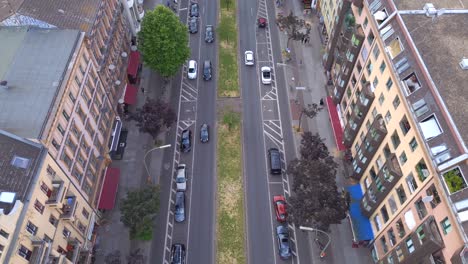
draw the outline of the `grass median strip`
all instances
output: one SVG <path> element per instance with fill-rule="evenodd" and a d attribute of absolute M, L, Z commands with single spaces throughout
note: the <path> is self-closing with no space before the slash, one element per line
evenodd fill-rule
<path fill-rule="evenodd" d="M 242 159 L 241 138 L 241 114 L 230 110 L 224 112 L 218 126 L 218 138 L 217 151 L 218 155 L 217 166 L 218 177 L 217 186 L 218 195 L 217 214 L 217 259 L 216 263 L 223 264 L 235 264 L 246 263 L 245 250 L 244 243 L 245 239 L 244 220 L 244 196 L 241 157 Z"/>
<path fill-rule="evenodd" d="M 218 30 L 219 40 L 219 73 L 218 96 L 225 97 L 237 97 L 240 95 L 238 78 L 237 49 L 237 37 L 236 14 L 237 16 L 236 7 L 236 0 L 221 0 L 220 19 Z"/>

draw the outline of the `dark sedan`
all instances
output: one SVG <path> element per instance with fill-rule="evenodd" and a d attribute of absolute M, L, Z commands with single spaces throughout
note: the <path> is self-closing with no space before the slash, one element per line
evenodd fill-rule
<path fill-rule="evenodd" d="M 191 149 L 191 142 L 192 134 L 190 130 L 187 129 L 182 132 L 181 137 L 180 148 L 182 152 L 189 152 Z"/>
<path fill-rule="evenodd" d="M 207 124 L 203 124 L 200 129 L 200 141 L 203 143 L 207 143 L 209 140 L 209 126 Z"/>
<path fill-rule="evenodd" d="M 198 31 L 198 18 L 196 17 L 191 17 L 189 20 L 189 32 L 193 34 L 197 33 Z"/>
<path fill-rule="evenodd" d="M 199 17 L 199 5 L 196 3 L 191 3 L 190 8 L 190 17 Z"/>
<path fill-rule="evenodd" d="M 176 243 L 177 244 L 173 244 L 171 248 L 171 264 L 185 264 L 185 254 L 186 254 L 185 250 L 185 246 L 184 244 Z"/>
<path fill-rule="evenodd" d="M 276 231 L 277 235 L 278 245 L 279 254 L 282 259 L 289 259 L 291 256 L 291 251 L 289 238 L 289 234 L 288 227 L 280 225 L 281 226 L 277 226 Z"/>

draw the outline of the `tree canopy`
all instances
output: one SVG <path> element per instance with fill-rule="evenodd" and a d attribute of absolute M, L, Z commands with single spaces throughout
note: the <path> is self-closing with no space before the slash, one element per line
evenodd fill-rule
<path fill-rule="evenodd" d="M 153 219 L 159 208 L 159 189 L 155 186 L 148 186 L 142 189 L 128 192 L 126 198 L 122 199 L 120 203 L 121 217 L 121 222 L 129 228 L 130 239 L 151 240 L 152 236 Z"/>
<path fill-rule="evenodd" d="M 306 22 L 305 24 L 305 20 L 301 19 L 294 15 L 292 11 L 287 16 L 279 15 L 277 19 L 277 23 L 279 27 L 285 29 L 288 37 L 287 46 L 288 48 L 289 46 L 289 41 L 292 40 L 301 40 L 307 37 L 309 37 L 311 31 L 311 27 Z"/>
<path fill-rule="evenodd" d="M 345 197 L 338 192 L 336 184 L 336 169 L 337 165 L 329 155 L 328 149 L 319 135 L 306 132 L 302 138 L 300 151 L 301 157 L 291 162 L 288 167 L 288 173 L 294 177 L 293 186 L 293 195 L 287 200 L 290 205 L 290 216 L 292 221 L 297 225 L 317 227 L 321 229 L 327 230 L 330 224 L 339 224 L 346 216 L 347 205 Z"/>
<path fill-rule="evenodd" d="M 155 140 L 163 127 L 170 127 L 172 123 L 176 121 L 176 115 L 174 111 L 170 108 L 169 104 L 168 104 L 161 100 L 148 99 L 145 103 L 142 108 L 137 108 L 135 113 L 131 114 L 130 117 L 131 119 L 136 121 L 140 132 L 149 133 Z"/>
<path fill-rule="evenodd" d="M 183 63 L 189 58 L 190 52 L 188 45 L 188 30 L 186 25 L 182 24 L 177 16 L 168 8 L 162 5 L 158 5 L 153 11 L 147 11 L 141 24 L 141 30 L 138 34 L 139 48 L 144 64 L 153 70 L 159 72 L 162 76 L 167 77 L 175 75 Z"/>

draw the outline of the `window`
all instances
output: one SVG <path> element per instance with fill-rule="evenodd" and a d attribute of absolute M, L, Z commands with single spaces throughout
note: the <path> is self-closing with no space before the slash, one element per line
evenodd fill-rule
<path fill-rule="evenodd" d="M 20 245 L 19 249 L 18 250 L 18 255 L 29 261 L 31 259 L 32 251 L 25 247 L 26 246 Z"/>
<path fill-rule="evenodd" d="M 392 134 L 391 139 L 394 149 L 397 149 L 398 145 L 399 146 L 401 142 L 399 137 L 397 131 L 396 131 Z"/>
<path fill-rule="evenodd" d="M 411 141 L 409 143 L 411 150 L 414 151 L 418 146 L 418 144 L 415 137 L 413 137 Z"/>
<path fill-rule="evenodd" d="M 71 130 L 74 136 L 78 139 L 79 139 L 80 135 L 79 131 L 76 125 L 76 124 L 73 123 L 70 130 Z"/>
<path fill-rule="evenodd" d="M 403 252 L 400 246 L 397 246 L 396 248 L 396 252 L 399 262 L 403 261 L 405 257 L 404 256 Z"/>
<path fill-rule="evenodd" d="M 404 203 L 406 200 L 407 199 L 406 194 L 404 190 L 403 185 L 399 185 L 401 186 L 396 189 L 396 190 L 398 198 L 399 198 L 400 204 L 404 204 Z"/>
<path fill-rule="evenodd" d="M 403 135 L 406 135 L 409 131 L 411 128 L 411 126 L 406 116 L 406 114 L 402 119 L 399 124 L 402 131 Z"/>
<path fill-rule="evenodd" d="M 429 196 L 432 196 L 433 199 L 432 200 L 430 203 L 432 208 L 434 208 L 439 204 L 441 203 L 441 199 L 438 193 L 437 189 L 436 189 L 434 184 L 433 184 L 426 190 L 426 194 Z"/>
<path fill-rule="evenodd" d="M 60 150 L 60 146 L 54 138 L 52 141 L 53 148 L 54 147 L 57 151 Z"/>
<path fill-rule="evenodd" d="M 412 104 L 412 107 L 414 111 L 416 116 L 419 117 L 423 115 L 424 114 L 429 111 L 429 109 L 424 99 L 421 99 Z"/>
<path fill-rule="evenodd" d="M 385 62 L 382 62 L 379 68 L 381 73 L 383 73 L 386 67 L 386 66 Z"/>
<path fill-rule="evenodd" d="M 374 107 L 372 111 L 372 115 L 374 119 L 378 114 L 377 109 Z"/>
<path fill-rule="evenodd" d="M 373 85 L 374 89 L 376 88 L 379 82 L 377 77 L 375 77 L 373 81 Z"/>
<path fill-rule="evenodd" d="M 26 230 L 33 235 L 36 235 L 37 233 L 38 227 L 33 224 L 29 221 L 28 222 L 26 226 Z"/>
<path fill-rule="evenodd" d="M 401 155 L 400 154 L 399 158 L 401 165 L 404 165 L 407 161 L 407 156 L 405 152 L 403 151 Z"/>
<path fill-rule="evenodd" d="M 72 164 L 72 159 L 67 155 L 65 151 L 62 152 L 62 156 L 61 158 L 68 167 L 71 168 Z"/>
<path fill-rule="evenodd" d="M 391 119 L 391 115 L 390 111 L 387 111 L 386 116 L 385 114 L 385 119 L 388 125 L 388 123 L 389 123 Z"/>
<path fill-rule="evenodd" d="M 392 245 L 393 247 L 396 243 L 396 238 L 393 230 L 392 228 L 387 231 L 389 232 L 387 232 L 391 247 Z"/>
<path fill-rule="evenodd" d="M 415 206 L 419 217 L 421 221 L 427 214 L 427 210 L 425 205 L 421 198 L 416 203 L 415 201 Z"/>
<path fill-rule="evenodd" d="M 366 67 L 368 75 L 370 75 L 372 71 L 372 63 L 370 60 Z"/>
<path fill-rule="evenodd" d="M 418 239 L 421 245 L 424 243 L 425 233 L 423 227 L 424 226 L 421 226 L 416 229 L 416 233 L 418 237 Z"/>
<path fill-rule="evenodd" d="M 81 233 L 85 233 L 86 231 L 86 227 L 87 226 L 83 225 L 79 220 L 77 225 L 78 229 Z"/>
<path fill-rule="evenodd" d="M 407 93 L 410 94 L 421 88 L 421 85 L 415 73 L 414 72 L 412 73 L 404 79 L 403 80 L 407 89 Z"/>
<path fill-rule="evenodd" d="M 385 237 L 384 235 L 380 240 L 382 248 L 384 252 L 385 255 L 388 251 L 388 248 Z"/>
<path fill-rule="evenodd" d="M 68 113 L 64 110 L 62 112 L 63 117 L 68 121 L 69 121 L 70 117 Z"/>
<path fill-rule="evenodd" d="M 55 227 L 56 227 L 59 221 L 58 222 L 58 218 L 51 214 L 49 218 L 49 223 L 51 224 Z"/>
<path fill-rule="evenodd" d="M 368 18 L 366 17 L 363 23 L 363 27 L 365 30 L 368 24 Z M 362 8 L 360 9 L 361 11 L 362 13 Z"/>
<path fill-rule="evenodd" d="M 380 53 L 380 50 L 378 45 L 376 45 L 373 50 L 373 54 L 375 59 L 377 60 L 378 57 Z"/>
<path fill-rule="evenodd" d="M 82 187 L 82 190 L 89 196 L 91 195 L 92 189 L 91 185 L 88 183 L 89 182 L 85 180 Z"/>
<path fill-rule="evenodd" d="M 50 189 L 45 182 L 41 181 L 40 189 L 41 189 L 43 193 L 45 193 L 49 198 L 50 194 Z"/>
<path fill-rule="evenodd" d="M 440 223 L 443 230 L 443 232 L 445 235 L 449 233 L 452 229 L 450 221 L 448 218 L 448 217 L 444 218 Z"/>
<path fill-rule="evenodd" d="M 410 173 L 406 178 L 406 180 L 408 187 L 410 191 L 410 193 L 413 193 L 418 187 L 417 183 L 412 173 Z"/>
<path fill-rule="evenodd" d="M 87 219 L 89 219 L 89 213 L 84 207 L 82 210 L 82 215 Z"/>
<path fill-rule="evenodd" d="M 389 219 L 389 216 L 385 205 L 381 208 L 381 213 L 385 224 Z"/>
<path fill-rule="evenodd" d="M 68 95 L 72 102 L 73 103 L 77 102 L 76 101 L 76 99 L 72 92 L 68 92 L 70 93 Z"/>
<path fill-rule="evenodd" d="M 62 135 L 66 134 L 65 133 L 65 130 L 63 128 L 60 124 L 58 124 L 57 129 L 61 134 Z"/>
<path fill-rule="evenodd" d="M 76 178 L 79 181 L 77 182 L 81 182 L 81 180 L 83 176 L 82 172 L 80 171 L 79 170 L 77 167 L 76 165 L 72 172 L 72 176 Z"/>
<path fill-rule="evenodd" d="M 382 223 L 381 223 L 379 215 L 377 214 L 374 218 L 374 223 L 377 230 L 378 231 L 380 231 L 382 227 Z"/>
<path fill-rule="evenodd" d="M 431 139 L 441 134 L 442 134 L 442 130 L 437 120 L 434 115 L 432 115 L 418 123 L 419 124 L 422 131 L 422 133 L 426 141 Z"/>
<path fill-rule="evenodd" d="M 408 249 L 409 253 L 411 253 L 415 251 L 414 245 L 412 240 L 411 238 L 407 238 L 406 241 L 406 245 Z"/>
<path fill-rule="evenodd" d="M 8 239 L 9 235 L 10 234 L 5 231 L 6 230 L 0 229 L 0 236 L 4 237 L 4 238 Z"/>
<path fill-rule="evenodd" d="M 374 35 L 372 31 L 371 31 L 368 36 L 367 39 L 368 42 L 370 46 L 371 46 L 375 38 L 374 39 Z"/>
<path fill-rule="evenodd" d="M 391 86 L 392 88 L 393 83 L 392 78 L 391 80 L 390 76 L 386 83 L 387 90 L 390 90 Z"/>
<path fill-rule="evenodd" d="M 396 110 L 400 104 L 400 100 L 397 94 L 393 101 L 393 105 Z"/>
<path fill-rule="evenodd" d="M 382 105 L 385 99 L 383 93 L 379 96 L 379 104 Z"/>
<path fill-rule="evenodd" d="M 65 142 L 67 146 L 71 149 L 72 153 L 76 153 L 75 152 L 77 148 L 77 144 L 74 142 L 73 141 L 70 136 L 69 136 L 66 141 L 67 142 Z"/>
<path fill-rule="evenodd" d="M 397 210 L 398 209 L 397 206 L 396 202 L 395 202 L 393 194 L 390 194 L 390 196 L 388 200 L 388 202 L 390 209 L 391 213 L 394 214 Z"/>
<path fill-rule="evenodd" d="M 35 204 L 34 202 L 34 207 L 38 212 L 42 214 L 44 210 L 44 205 L 41 203 L 36 199 Z"/>
<path fill-rule="evenodd" d="M 81 85 L 81 80 L 77 77 L 79 76 L 75 76 L 75 78 L 74 79 L 78 87 L 82 86 Z"/>
<path fill-rule="evenodd" d="M 83 124 L 86 119 L 86 115 L 82 109 L 81 106 L 78 106 L 76 111 L 80 117 L 83 122 Z"/>
<path fill-rule="evenodd" d="M 67 238 L 70 237 L 71 233 L 67 228 L 64 228 L 62 234 L 65 235 L 63 236 Z"/>
<path fill-rule="evenodd" d="M 382 161 L 382 157 L 380 156 L 378 156 L 376 160 L 376 164 L 379 170 L 382 168 L 384 163 Z"/>

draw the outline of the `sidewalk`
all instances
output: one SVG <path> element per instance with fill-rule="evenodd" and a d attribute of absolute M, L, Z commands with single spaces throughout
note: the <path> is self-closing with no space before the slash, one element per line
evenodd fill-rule
<path fill-rule="evenodd" d="M 282 7 L 276 9 L 277 13 L 281 12 L 286 15 L 292 10 L 295 15 L 311 24 L 312 28 L 310 42 L 304 45 L 299 41 L 290 41 L 291 59 L 284 68 L 285 78 L 287 81 L 288 92 L 293 126 L 298 126 L 299 112 L 302 106 L 314 103 L 319 104 L 320 99 L 324 99 L 328 96 L 326 88 L 326 80 L 321 62 L 322 55 L 321 51 L 323 48 L 317 28 L 319 22 L 317 16 L 313 14 L 304 15 L 300 1 L 285 1 Z M 353 238 L 350 223 L 348 219 L 344 219 L 340 225 L 334 225 L 330 227 L 331 231 L 330 235 L 332 241 L 326 252 L 327 256 L 321 261 L 325 263 L 348 263 L 352 264 L 373 263 L 370 253 L 370 249 L 366 248 L 352 248 L 352 240 Z M 339 189 L 349 184 L 345 178 L 342 153 L 337 148 L 327 109 L 325 104 L 323 110 L 317 114 L 316 118 L 310 119 L 304 116 L 301 125 L 304 131 L 309 131 L 313 133 L 319 133 L 324 140 L 331 154 L 335 159 L 339 166 L 337 176 L 337 185 Z M 320 251 L 314 241 L 315 234 L 309 233 L 309 242 L 310 250 L 314 252 L 313 256 L 319 256 Z M 280 44 L 283 51 L 286 47 L 287 37 L 284 33 L 280 32 Z M 295 133 L 295 144 L 298 152 L 301 138 L 301 134 Z M 305 87 L 305 90 L 296 90 L 296 87 Z"/>

